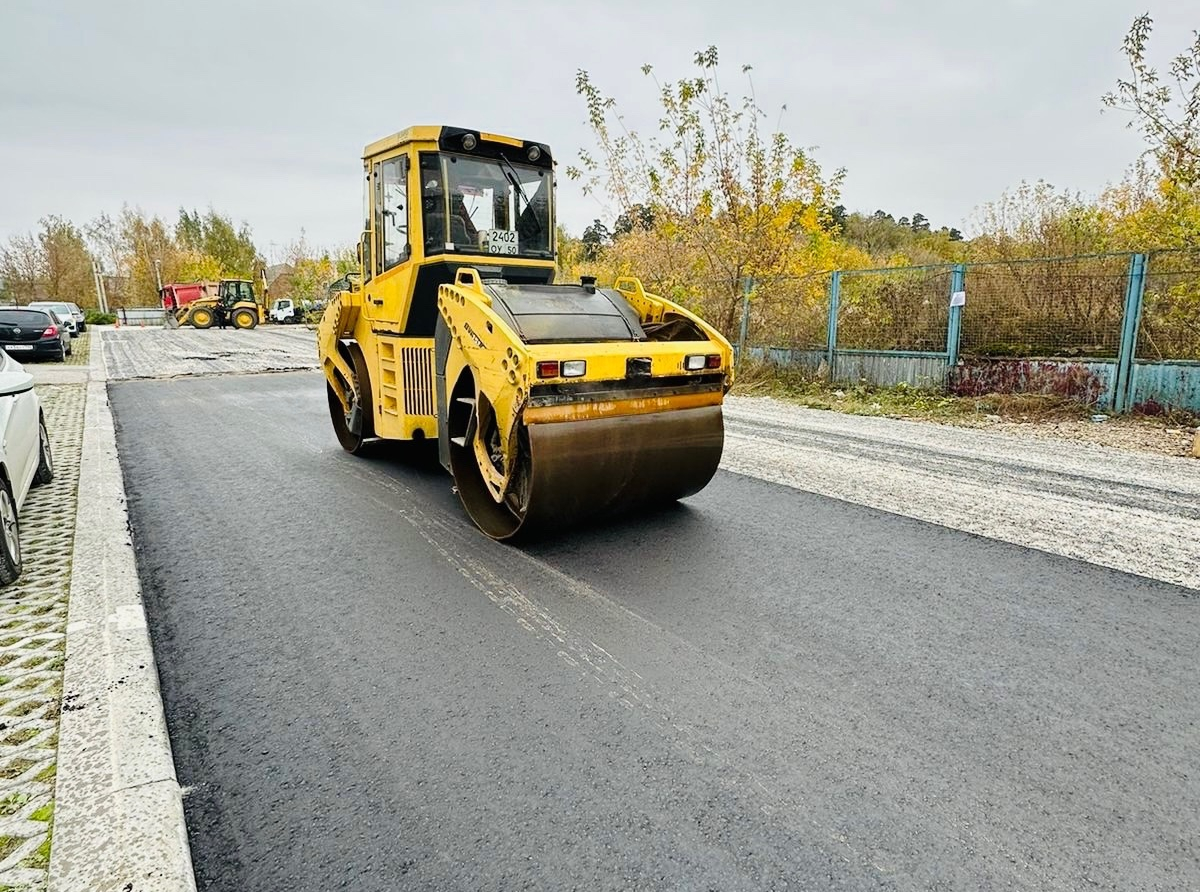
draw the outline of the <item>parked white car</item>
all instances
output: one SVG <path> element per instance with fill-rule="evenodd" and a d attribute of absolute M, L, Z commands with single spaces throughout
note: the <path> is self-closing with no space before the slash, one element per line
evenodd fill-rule
<path fill-rule="evenodd" d="M 29 303 L 27 308 L 47 310 L 52 310 L 62 321 L 66 326 L 72 338 L 77 337 L 80 332 L 79 325 L 75 317 L 70 304 L 65 302 L 51 301 L 38 301 Z"/>
<path fill-rule="evenodd" d="M 19 517 L 31 487 L 51 482 L 54 474 L 50 445 L 39 398 L 34 388 L 32 376 L 17 361 L 0 351 L 0 585 L 8 585 L 17 580 L 22 570 Z"/>
<path fill-rule="evenodd" d="M 74 319 L 79 333 L 84 333 L 86 330 L 86 317 L 84 312 L 80 306 L 73 302 L 68 302 L 67 305 L 71 310 Z"/>

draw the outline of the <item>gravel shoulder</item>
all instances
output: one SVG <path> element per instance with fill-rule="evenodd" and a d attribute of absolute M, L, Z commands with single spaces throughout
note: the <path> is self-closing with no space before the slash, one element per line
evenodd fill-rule
<path fill-rule="evenodd" d="M 722 468 L 749 476 L 1188 587 L 1200 587 L 1200 461 L 1160 456 L 1083 443 L 1071 443 L 1011 433 L 850 415 L 802 408 L 773 398 L 730 397 L 726 404 L 726 447 Z"/>

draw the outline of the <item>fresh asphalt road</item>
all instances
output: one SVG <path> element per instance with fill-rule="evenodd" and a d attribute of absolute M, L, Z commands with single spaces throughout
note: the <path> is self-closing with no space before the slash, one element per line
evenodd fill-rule
<path fill-rule="evenodd" d="M 1195 592 L 722 471 L 704 492 L 669 510 L 576 532 L 520 550 L 485 540 L 465 519 L 446 475 L 427 456 L 387 447 L 363 459 L 343 454 L 331 435 L 320 376 L 306 373 L 114 383 L 111 392 L 138 556 L 200 889 L 208 890 L 1197 888 L 1200 827 L 1200 625 Z"/>

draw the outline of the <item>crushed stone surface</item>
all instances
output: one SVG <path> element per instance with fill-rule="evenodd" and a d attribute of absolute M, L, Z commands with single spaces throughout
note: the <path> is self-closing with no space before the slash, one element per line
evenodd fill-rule
<path fill-rule="evenodd" d="M 178 328 L 126 326 L 103 331 L 103 360 L 110 380 L 117 380 L 313 369 L 319 367 L 314 333 L 302 327 L 262 326 L 251 330 Z"/>
<path fill-rule="evenodd" d="M 726 402 L 726 447 L 721 467 L 737 473 L 1192 588 L 1200 587 L 1200 461 L 1014 432 L 1011 428 L 976 429 L 850 415 L 798 407 L 772 398 L 729 397 Z"/>

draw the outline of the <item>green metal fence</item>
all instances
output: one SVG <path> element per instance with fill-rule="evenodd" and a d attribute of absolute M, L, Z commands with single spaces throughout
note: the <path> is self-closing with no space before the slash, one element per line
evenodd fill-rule
<path fill-rule="evenodd" d="M 780 363 L 810 367 L 836 380 L 866 380 L 879 384 L 909 383 L 967 394 L 1001 391 L 1048 392 L 1078 398 L 1114 411 L 1179 407 L 1200 411 L 1200 251 L 1158 251 L 1026 260 L 838 271 L 821 276 L 748 283 L 737 351 Z"/>

